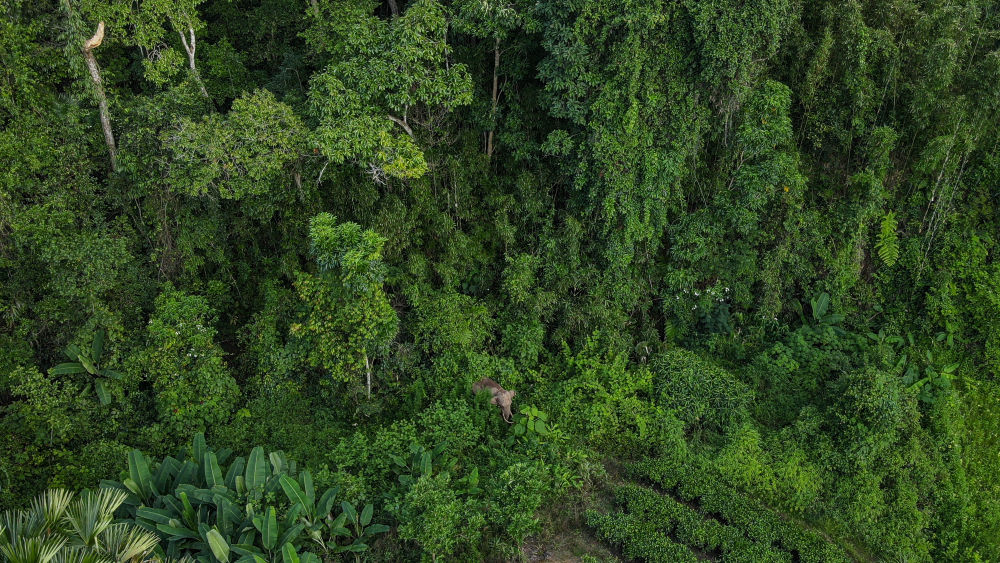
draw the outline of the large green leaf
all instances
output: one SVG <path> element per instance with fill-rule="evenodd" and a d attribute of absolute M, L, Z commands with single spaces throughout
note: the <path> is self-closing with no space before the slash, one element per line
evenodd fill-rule
<path fill-rule="evenodd" d="M 315 516 L 320 518 L 325 517 L 332 511 L 336 496 L 339 492 L 339 488 L 330 488 L 322 496 L 316 508 Z"/>
<path fill-rule="evenodd" d="M 175 519 L 177 515 L 168 510 L 148 507 L 141 507 L 136 509 L 136 518 L 143 518 L 159 524 L 169 525 L 171 519 Z"/>
<path fill-rule="evenodd" d="M 123 375 L 115 370 L 107 369 L 103 369 L 99 371 L 103 376 L 112 379 L 119 380 L 123 379 Z"/>
<path fill-rule="evenodd" d="M 156 486 L 159 491 L 165 491 L 169 489 L 173 479 L 178 473 L 182 465 L 178 460 L 172 457 L 168 456 L 161 462 L 154 475 L 153 480 Z"/>
<path fill-rule="evenodd" d="M 105 329 L 100 329 L 95 334 L 91 349 L 91 356 L 95 362 L 99 362 L 103 354 L 106 334 Z"/>
<path fill-rule="evenodd" d="M 194 436 L 193 443 L 193 459 L 196 463 L 200 463 L 203 459 L 205 454 L 208 450 L 204 434 L 203 432 L 199 432 Z"/>
<path fill-rule="evenodd" d="M 294 547 L 290 543 L 286 543 L 282 548 L 282 559 L 283 563 L 300 563 L 300 559 Z"/>
<path fill-rule="evenodd" d="M 75 362 L 78 360 L 78 355 L 82 354 L 82 350 L 75 344 L 71 344 L 65 349 L 64 353 L 67 357 Z"/>
<path fill-rule="evenodd" d="M 343 513 L 346 517 L 349 522 L 353 524 L 357 523 L 358 517 L 355 507 L 349 502 L 343 501 L 341 505 Z"/>
<path fill-rule="evenodd" d="M 204 470 L 206 483 L 208 487 L 219 486 L 224 486 L 223 475 L 214 452 L 209 451 L 204 454 L 203 461 L 203 468 Z"/>
<path fill-rule="evenodd" d="M 367 526 L 371 521 L 373 513 L 373 504 L 366 504 L 362 511 L 360 518 L 360 524 L 363 526 Z"/>
<path fill-rule="evenodd" d="M 148 500 L 154 495 L 158 493 L 152 480 L 147 460 L 139 450 L 133 449 L 128 455 L 129 474 L 131 479 L 137 486 L 138 490 L 137 495 L 144 500 Z"/>
<path fill-rule="evenodd" d="M 81 353 L 78 357 L 78 361 L 84 366 L 89 374 L 93 375 L 97 375 L 98 371 L 91 359 Z"/>
<path fill-rule="evenodd" d="M 296 481 L 286 475 L 281 475 L 280 480 L 281 486 L 289 500 L 293 505 L 297 503 L 301 504 L 308 514 L 312 515 L 313 511 L 312 502 L 307 497 L 301 489 Z"/>
<path fill-rule="evenodd" d="M 191 483 L 195 482 L 200 468 L 199 465 L 187 459 L 181 466 L 174 481 L 173 486 L 175 490 L 183 484 Z"/>
<path fill-rule="evenodd" d="M 276 543 L 279 546 L 288 543 L 293 542 L 306 527 L 302 524 L 295 524 L 284 531 L 278 539 Z"/>
<path fill-rule="evenodd" d="M 178 495 L 183 507 L 182 512 L 183 520 L 188 526 L 193 528 L 196 527 L 198 522 L 196 513 L 188 497 L 187 493 L 183 492 L 179 492 Z"/>
<path fill-rule="evenodd" d="M 276 512 L 273 507 L 269 507 L 265 515 L 254 518 L 254 524 L 260 532 L 262 537 L 262 544 L 268 551 L 272 551 L 276 547 L 277 539 L 277 523 Z"/>
<path fill-rule="evenodd" d="M 303 490 L 309 503 L 307 507 L 311 513 L 313 509 L 312 505 L 315 503 L 315 490 L 312 479 L 311 474 L 307 468 L 300 475 L 302 482 Z"/>
<path fill-rule="evenodd" d="M 245 475 L 245 484 L 248 490 L 253 490 L 259 487 L 263 487 L 267 478 L 267 467 L 263 449 L 262 447 L 258 446 L 252 449 L 249 457 L 247 463 Z"/>
<path fill-rule="evenodd" d="M 171 538 L 182 538 L 193 539 L 199 541 L 202 539 L 198 534 L 186 528 L 180 526 L 165 524 L 157 524 L 156 528 Z M 174 522 L 178 522 L 175 519 Z"/>
<path fill-rule="evenodd" d="M 223 563 L 228 562 L 230 553 L 230 547 L 228 543 L 217 529 L 213 529 L 206 534 L 206 538 L 213 554 L 217 560 Z"/>
<path fill-rule="evenodd" d="M 62 363 L 55 366 L 49 370 L 51 374 L 55 375 L 66 374 L 73 374 L 86 372 L 86 368 L 79 362 L 65 362 L 67 363 Z"/>
<path fill-rule="evenodd" d="M 221 531 L 228 533 L 232 531 L 234 526 L 242 520 L 242 514 L 230 500 L 219 494 L 213 495 L 213 500 L 217 508 L 216 515 L 216 524 Z"/>
<path fill-rule="evenodd" d="M 262 557 L 265 555 L 258 547 L 251 544 L 236 543 L 231 545 L 231 550 L 240 555 L 255 557 Z"/>
<path fill-rule="evenodd" d="M 99 400 L 100 404 L 105 405 L 110 404 L 111 400 L 111 396 L 105 385 L 104 380 L 99 378 L 95 380 L 95 386 L 96 390 Z"/>
<path fill-rule="evenodd" d="M 242 475 L 245 468 L 245 461 L 243 457 L 237 457 L 230 465 L 226 473 L 224 480 L 226 487 L 232 490 L 236 490 L 236 478 Z"/>

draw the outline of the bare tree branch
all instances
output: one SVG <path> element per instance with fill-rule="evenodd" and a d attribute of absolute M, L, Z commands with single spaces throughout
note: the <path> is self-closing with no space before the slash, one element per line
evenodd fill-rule
<path fill-rule="evenodd" d="M 105 23 L 100 21 L 94 35 L 83 43 L 82 49 L 88 69 L 95 87 L 95 94 L 97 98 L 101 123 L 109 153 L 112 171 L 117 170 L 116 151 L 116 144 L 111 125 L 107 99 L 100 74 L 100 70 L 93 52 L 94 49 L 101 45 L 104 37 Z"/>

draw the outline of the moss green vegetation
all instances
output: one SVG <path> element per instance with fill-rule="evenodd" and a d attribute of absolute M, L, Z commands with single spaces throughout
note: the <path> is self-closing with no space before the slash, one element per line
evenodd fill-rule
<path fill-rule="evenodd" d="M 552 559 L 674 561 L 1000 561 L 1000 5 L 994 0 L 535 0 L 0 0 L 0 561 L 456 561 Z M 471 385 L 485 377 L 516 393 L 512 424 Z"/>

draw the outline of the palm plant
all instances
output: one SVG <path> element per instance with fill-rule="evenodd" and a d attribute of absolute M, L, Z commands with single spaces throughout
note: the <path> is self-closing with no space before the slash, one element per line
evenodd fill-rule
<path fill-rule="evenodd" d="M 114 522 L 113 512 L 125 501 L 127 493 L 112 489 L 101 489 L 95 492 L 86 491 L 74 500 L 74 493 L 61 489 L 51 489 L 38 496 L 27 510 L 5 511 L 0 517 L 0 561 L 12 563 L 119 563 L 140 561 L 154 549 L 158 542 L 158 536 L 133 524 Z"/>

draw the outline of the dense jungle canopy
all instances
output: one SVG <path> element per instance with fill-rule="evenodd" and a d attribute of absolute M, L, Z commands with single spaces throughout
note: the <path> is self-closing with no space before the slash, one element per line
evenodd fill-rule
<path fill-rule="evenodd" d="M 212 561 L 1000 561 L 1000 2 L 975 0 L 0 0 L 0 512 L 0 562 L 184 560 Z M 485 378 L 514 393 L 511 424 L 474 384 Z"/>

